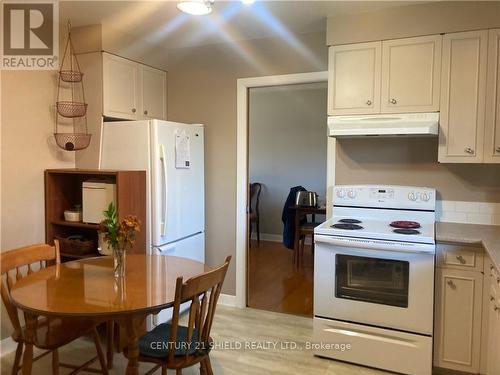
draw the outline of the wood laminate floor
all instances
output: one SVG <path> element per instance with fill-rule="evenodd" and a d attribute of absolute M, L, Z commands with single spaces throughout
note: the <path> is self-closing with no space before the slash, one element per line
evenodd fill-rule
<path fill-rule="evenodd" d="M 297 270 L 293 264 L 293 251 L 284 247 L 281 243 L 268 241 L 261 241 L 258 247 L 256 241 L 252 241 L 252 245 L 249 249 L 249 267 L 248 306 L 257 309 L 312 317 L 313 313 L 313 259 L 309 245 L 305 247 L 303 265 Z"/>
<path fill-rule="evenodd" d="M 312 332 L 312 319 L 308 318 L 253 309 L 249 308 L 241 309 L 223 306 L 219 306 L 214 321 L 212 336 L 216 345 L 211 354 L 211 358 L 214 374 L 220 374 L 261 375 L 266 374 L 287 375 L 300 374 L 329 375 L 380 375 L 389 373 L 368 368 L 316 357 L 312 355 L 311 351 L 304 349 L 307 342 L 311 340 Z M 95 355 L 95 350 L 92 342 L 86 339 L 80 339 L 60 349 L 60 360 L 67 363 L 81 364 Z M 46 356 L 35 363 L 32 371 L 34 375 L 51 373 L 51 356 Z M 110 371 L 110 375 L 124 374 L 127 362 L 122 354 L 117 353 L 114 360 L 115 364 L 114 369 Z M 8 374 L 11 370 L 14 353 L 1 356 L 1 374 Z M 194 366 L 183 371 L 184 375 L 199 374 L 199 366 Z M 291 342 L 296 344 L 297 348 L 292 350 L 280 347 L 283 342 Z M 152 365 L 140 364 L 140 372 L 144 374 Z M 265 342 L 277 343 L 276 348 L 263 348 Z M 61 369 L 60 375 L 69 374 L 65 369 Z M 260 348 L 251 349 L 251 345 L 260 345 Z"/>

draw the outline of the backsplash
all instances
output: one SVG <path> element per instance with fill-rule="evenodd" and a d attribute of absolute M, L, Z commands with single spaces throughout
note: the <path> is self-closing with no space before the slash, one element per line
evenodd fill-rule
<path fill-rule="evenodd" d="M 461 201 L 437 201 L 436 202 L 436 221 L 461 223 L 495 225 L 500 225 L 500 203 L 475 202 Z"/>

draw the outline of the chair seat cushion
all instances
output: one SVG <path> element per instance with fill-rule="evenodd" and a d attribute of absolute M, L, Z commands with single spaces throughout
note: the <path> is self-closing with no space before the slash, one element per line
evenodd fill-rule
<path fill-rule="evenodd" d="M 170 344 L 171 330 L 171 325 L 167 323 L 162 323 L 149 332 L 148 332 L 139 339 L 139 350 L 141 355 L 159 358 L 168 356 L 169 348 L 173 348 L 173 344 Z M 200 348 L 198 344 L 198 331 L 194 328 L 192 339 L 190 343 L 187 340 L 188 331 L 187 327 L 179 325 L 177 331 L 177 339 L 175 345 L 175 355 L 178 356 L 193 354 Z"/>

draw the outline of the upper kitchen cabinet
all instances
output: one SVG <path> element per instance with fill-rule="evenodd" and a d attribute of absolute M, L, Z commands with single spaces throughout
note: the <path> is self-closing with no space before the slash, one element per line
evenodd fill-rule
<path fill-rule="evenodd" d="M 500 29 L 489 30 L 488 45 L 488 62 L 486 104 L 484 156 L 485 162 L 496 163 L 500 163 Z"/>
<path fill-rule="evenodd" d="M 145 66 L 142 66 L 142 113 L 144 117 L 156 119 L 166 119 L 166 73 L 160 70 Z"/>
<path fill-rule="evenodd" d="M 381 67 L 381 51 L 382 47 L 381 42 L 373 42 L 350 45 L 334 46 L 329 48 L 329 70 L 328 115 L 367 114 L 380 113 L 380 89 Z"/>
<path fill-rule="evenodd" d="M 488 30 L 448 34 L 443 37 L 443 47 L 440 108 L 441 108 L 440 121 L 439 150 L 438 158 L 439 162 L 460 163 L 479 163 L 483 161 L 483 148 L 485 121 L 486 75 L 488 59 L 487 52 Z"/>
<path fill-rule="evenodd" d="M 424 112 L 434 112 L 439 111 L 439 102 L 442 35 L 428 36 L 385 41 L 382 42 L 382 66 L 381 113 Z"/>
<path fill-rule="evenodd" d="M 116 118 L 133 120 L 138 119 L 140 115 L 138 112 L 140 96 L 140 71 L 139 64 L 134 62 L 117 56 L 104 53 L 103 56 L 103 111 L 105 116 Z"/>
<path fill-rule="evenodd" d="M 117 56 L 103 52 L 103 115 L 107 117 L 132 120 L 138 120 L 151 118 L 162 119 L 166 119 L 166 72 Z"/>

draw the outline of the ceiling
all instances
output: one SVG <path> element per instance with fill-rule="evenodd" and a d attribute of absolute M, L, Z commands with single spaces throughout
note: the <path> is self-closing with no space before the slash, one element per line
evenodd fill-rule
<path fill-rule="evenodd" d="M 285 37 L 291 34 L 298 34 L 325 30 L 326 18 L 378 10 L 389 7 L 419 3 L 416 1 L 258 1 L 250 5 L 244 5 L 239 1 L 215 1 L 213 13 L 206 16 L 190 16 L 180 12 L 176 7 L 176 1 L 60 1 L 60 20 L 64 23 L 69 19 L 73 27 L 86 25 L 99 24 L 119 30 L 151 45 L 157 45 L 164 49 L 278 36 Z"/>

